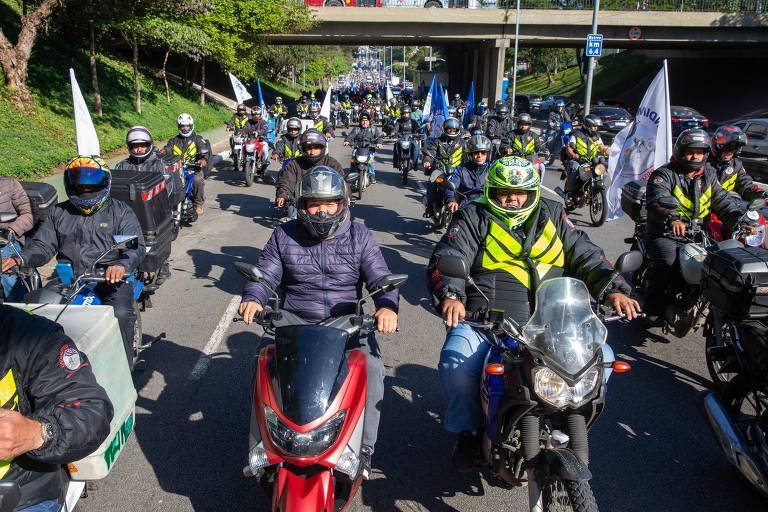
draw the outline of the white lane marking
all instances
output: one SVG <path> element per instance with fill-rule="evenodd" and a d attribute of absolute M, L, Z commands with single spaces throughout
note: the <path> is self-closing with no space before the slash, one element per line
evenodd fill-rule
<path fill-rule="evenodd" d="M 543 189 L 551 194 L 557 198 L 561 197 L 553 190 L 546 186 L 542 184 L 541 187 Z"/>
<path fill-rule="evenodd" d="M 233 317 L 237 311 L 241 298 L 235 295 L 231 300 L 209 340 L 187 379 L 190 383 L 200 380 L 206 373 L 210 365 L 211 355 L 218 347 L 232 322 Z"/>

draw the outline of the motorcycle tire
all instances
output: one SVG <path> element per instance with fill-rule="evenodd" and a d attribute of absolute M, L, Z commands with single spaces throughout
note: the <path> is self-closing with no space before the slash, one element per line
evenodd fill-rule
<path fill-rule="evenodd" d="M 357 196 L 358 200 L 362 200 L 365 187 L 367 183 L 367 172 L 360 172 L 358 179 L 357 190 Z"/>
<path fill-rule="evenodd" d="M 132 354 L 132 359 L 130 362 L 130 370 L 133 371 L 139 356 L 139 350 L 143 343 L 143 338 L 141 314 L 138 302 L 134 301 L 133 306 L 134 314 L 136 315 L 136 319 L 134 327 Z"/>
<path fill-rule="evenodd" d="M 593 226 L 598 227 L 604 223 L 607 217 L 607 204 L 606 191 L 603 188 L 595 193 L 594 189 L 589 202 L 590 217 Z"/>
<path fill-rule="evenodd" d="M 723 346 L 724 342 L 722 336 L 728 327 L 726 326 L 721 326 L 723 332 L 719 338 L 716 332 L 715 311 L 711 309 L 705 321 L 705 358 L 707 366 L 713 385 L 713 389 L 719 393 L 723 392 L 727 384 L 735 378 L 737 374 L 736 372 L 723 372 L 722 368 L 728 368 L 739 369 L 739 364 L 735 352 L 731 345 L 731 351 L 721 360 L 713 359 L 709 349 L 718 346 Z"/>
<path fill-rule="evenodd" d="M 235 171 L 239 170 L 239 165 L 240 163 L 239 158 L 239 154 L 234 154 L 232 158 L 233 160 L 233 167 Z"/>
<path fill-rule="evenodd" d="M 589 482 L 587 481 L 575 482 L 577 481 L 564 480 L 560 477 L 550 475 L 541 487 L 543 507 L 544 512 L 598 512 L 598 507 Z"/>
<path fill-rule="evenodd" d="M 178 223 L 174 222 L 172 226 L 172 241 L 174 241 L 177 239 L 180 229 L 180 223 Z"/>
<path fill-rule="evenodd" d="M 403 185 L 407 185 L 408 179 L 409 167 L 410 167 L 407 162 L 401 162 L 400 167 L 402 175 L 402 179 L 401 180 Z"/>
<path fill-rule="evenodd" d="M 253 182 L 253 167 L 254 163 L 250 160 L 246 160 L 244 164 L 244 173 L 245 183 L 247 187 L 252 186 Z"/>

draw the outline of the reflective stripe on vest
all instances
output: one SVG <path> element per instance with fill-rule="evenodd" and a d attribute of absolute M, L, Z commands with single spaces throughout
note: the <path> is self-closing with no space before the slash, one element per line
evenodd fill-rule
<path fill-rule="evenodd" d="M 599 141 L 597 140 L 594 141 L 588 146 L 586 141 L 577 136 L 576 139 L 576 152 L 580 155 L 584 157 L 588 157 L 590 160 L 596 156 L 599 149 Z"/>
<path fill-rule="evenodd" d="M 182 151 L 178 146 L 174 145 L 173 150 L 173 154 L 178 156 L 182 156 L 183 163 L 188 163 L 194 161 L 197 154 L 197 148 L 195 142 L 192 140 L 186 150 Z"/>
<path fill-rule="evenodd" d="M 321 120 L 320 120 L 316 122 L 314 127 L 319 130 L 322 131 L 323 131 L 324 126 L 324 122 Z"/>
<path fill-rule="evenodd" d="M 463 158 L 463 148 L 461 145 L 451 156 L 451 166 L 453 167 L 457 167 L 462 164 Z"/>
<path fill-rule="evenodd" d="M 236 117 L 234 123 L 236 128 L 238 129 L 242 129 L 245 125 L 248 119 L 247 117 L 243 118 Z"/>
<path fill-rule="evenodd" d="M 531 138 L 524 148 L 522 144 L 522 139 L 515 137 L 513 143 L 513 152 L 514 152 L 523 156 L 533 153 L 535 146 L 535 141 Z"/>
<path fill-rule="evenodd" d="M 694 220 L 703 218 L 709 214 L 710 204 L 712 189 L 711 184 L 703 193 L 699 200 L 698 215 L 694 210 L 694 203 L 685 196 L 679 186 L 675 185 L 672 191 L 673 195 L 678 199 L 679 203 L 678 207 L 676 209 L 680 214 L 688 217 L 689 219 Z"/>
<path fill-rule="evenodd" d="M 509 234 L 507 230 L 497 224 L 495 220 L 491 220 L 487 237 L 486 237 L 482 263 L 483 268 L 490 270 L 503 270 L 511 274 L 530 290 L 531 282 L 530 270 L 525 260 L 521 258 L 523 248 L 519 242 Z M 530 259 L 536 262 L 536 270 L 539 280 L 543 279 L 552 267 L 564 267 L 564 260 L 563 243 L 557 234 L 555 225 L 550 218 L 532 248 L 530 254 Z"/>
<path fill-rule="evenodd" d="M 738 174 L 734 171 L 732 175 L 726 180 L 722 183 L 722 188 L 729 192 L 733 190 L 735 186 L 737 178 L 738 178 Z"/>
<path fill-rule="evenodd" d="M 14 410 L 18 411 L 19 395 L 15 382 L 12 369 L 10 369 L 0 381 L 0 407 L 10 410 Z M 9 472 L 13 458 L 2 460 L 0 460 L 0 480 Z M 12 401 L 11 407 L 5 407 Z"/>
<path fill-rule="evenodd" d="M 298 146 L 295 151 L 291 150 L 290 146 L 286 144 L 284 146 L 284 153 L 286 157 L 291 158 L 296 158 L 300 156 L 301 156 L 300 149 Z"/>

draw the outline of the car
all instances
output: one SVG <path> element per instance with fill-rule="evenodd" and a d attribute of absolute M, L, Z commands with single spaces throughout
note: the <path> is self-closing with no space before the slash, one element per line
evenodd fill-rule
<path fill-rule="evenodd" d="M 631 123 L 633 119 L 632 115 L 626 110 L 621 108 L 602 106 L 596 106 L 592 108 L 590 113 L 599 116 L 602 122 L 602 126 L 600 130 L 602 136 L 604 134 L 604 143 L 609 144 L 615 137 L 615 135 Z"/>
<path fill-rule="evenodd" d="M 754 179 L 762 183 L 768 183 L 768 118 L 757 118 L 737 121 L 731 124 L 742 129 L 747 136 L 747 145 L 743 147 L 740 155 L 745 169 Z"/>
<path fill-rule="evenodd" d="M 552 107 L 557 100 L 562 99 L 567 103 L 571 100 L 567 96 L 559 95 L 548 95 L 541 101 L 540 110 L 543 112 L 549 112 Z"/>
<path fill-rule="evenodd" d="M 520 95 L 515 95 L 515 113 L 530 113 L 531 108 L 529 99 L 527 95 L 523 94 L 518 94 Z"/>
<path fill-rule="evenodd" d="M 709 127 L 709 119 L 704 116 L 694 109 L 690 107 L 680 106 L 671 106 L 672 126 L 672 136 L 675 137 L 685 130 L 693 128 L 700 128 L 708 131 Z"/>
<path fill-rule="evenodd" d="M 530 93 L 525 95 L 528 97 L 529 103 L 531 109 L 539 109 L 541 108 L 542 98 L 540 95 L 536 94 L 530 94 Z"/>
<path fill-rule="evenodd" d="M 596 106 L 606 106 L 620 108 L 625 110 L 632 115 L 636 113 L 635 109 L 628 104 L 619 100 L 611 99 L 598 99 L 595 103 Z"/>

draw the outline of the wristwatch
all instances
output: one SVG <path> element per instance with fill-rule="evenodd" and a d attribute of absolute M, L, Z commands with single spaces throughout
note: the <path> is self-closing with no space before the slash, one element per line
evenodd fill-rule
<path fill-rule="evenodd" d="M 458 295 L 452 292 L 446 292 L 443 297 L 443 300 L 459 300 L 459 299 Z"/>
<path fill-rule="evenodd" d="M 55 433 L 52 423 L 41 423 L 41 435 L 43 439 L 43 444 L 44 444 L 53 438 Z"/>

